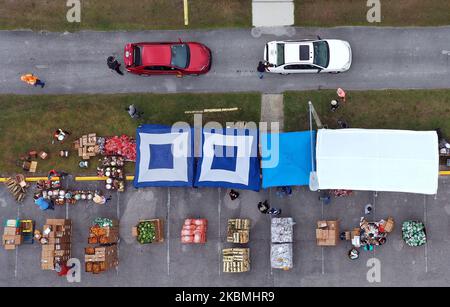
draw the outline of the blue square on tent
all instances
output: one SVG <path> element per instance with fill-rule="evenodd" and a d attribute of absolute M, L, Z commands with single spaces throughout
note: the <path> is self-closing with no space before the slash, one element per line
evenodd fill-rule
<path fill-rule="evenodd" d="M 217 169 L 235 172 L 236 168 L 237 160 L 236 162 L 238 147 L 236 146 L 230 146 L 214 145 L 214 157 L 212 162 L 211 169 Z"/>
<path fill-rule="evenodd" d="M 172 152 L 172 144 L 150 144 L 150 154 L 149 169 L 173 169 L 174 160 Z"/>

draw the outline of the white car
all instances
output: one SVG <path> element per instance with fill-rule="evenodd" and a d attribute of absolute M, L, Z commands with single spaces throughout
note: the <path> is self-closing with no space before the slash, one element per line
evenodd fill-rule
<path fill-rule="evenodd" d="M 285 75 L 293 73 L 338 73 L 348 71 L 352 63 L 352 51 L 350 45 L 347 41 L 339 40 L 323 40 L 319 38 L 316 40 L 285 41 L 271 41 L 266 44 L 264 54 L 264 59 L 268 66 L 267 71 L 271 73 L 276 73 Z"/>

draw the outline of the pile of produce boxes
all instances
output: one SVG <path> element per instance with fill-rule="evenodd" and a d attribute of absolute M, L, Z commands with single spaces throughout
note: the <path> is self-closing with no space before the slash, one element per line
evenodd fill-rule
<path fill-rule="evenodd" d="M 293 268 L 293 227 L 295 224 L 292 218 L 273 218 L 271 221 L 271 267 L 275 269 L 279 269 L 288 270 Z"/>
<path fill-rule="evenodd" d="M 246 272 L 250 271 L 250 248 L 228 248 L 223 250 L 223 271 L 226 273 L 239 273 Z"/>
<path fill-rule="evenodd" d="M 229 219 L 228 221 L 227 232 L 227 242 L 230 243 L 245 244 L 249 242 L 250 223 L 250 219 Z"/>
<path fill-rule="evenodd" d="M 417 221 L 405 221 L 402 226 L 402 229 L 403 239 L 407 245 L 414 247 L 421 246 L 425 244 L 427 240 L 426 236 L 426 232 L 424 223 Z"/>
<path fill-rule="evenodd" d="M 94 222 L 94 225 L 90 227 L 88 242 L 90 244 L 106 244 L 117 243 L 119 239 L 119 228 L 117 220 L 110 220 L 110 224 L 109 222 L 103 223 L 103 220 L 99 220 L 98 222 Z"/>
<path fill-rule="evenodd" d="M 206 243 L 207 223 L 207 219 L 186 219 L 182 228 L 181 235 L 181 243 L 190 243 L 199 244 Z"/>
<path fill-rule="evenodd" d="M 137 241 L 141 244 L 160 243 L 164 241 L 163 232 L 163 221 L 160 219 L 154 219 L 150 220 L 144 220 L 140 221 L 138 225 L 132 228 L 132 235 L 137 238 Z"/>
<path fill-rule="evenodd" d="M 20 228 L 20 224 L 19 220 L 11 219 L 13 220 L 7 220 L 4 225 L 4 230 L 2 238 L 3 245 L 6 251 L 7 250 L 13 250 L 19 245 L 22 243 L 22 238 Z"/>
<path fill-rule="evenodd" d="M 95 274 L 99 274 L 110 269 L 118 266 L 118 249 L 117 244 L 113 244 L 115 245 L 105 246 L 89 247 L 85 248 L 85 271 L 91 273 Z"/>
<path fill-rule="evenodd" d="M 65 264 L 71 257 L 71 247 L 72 225 L 71 219 L 47 219 L 46 223 L 43 228 L 42 237 L 40 241 L 42 245 L 42 249 L 41 266 L 42 270 L 54 270 L 56 262 L 57 263 Z"/>
<path fill-rule="evenodd" d="M 317 226 L 316 233 L 317 245 L 320 246 L 336 246 L 339 240 L 339 222 L 337 221 L 318 221 Z"/>
<path fill-rule="evenodd" d="M 93 225 L 90 229 L 88 241 L 89 244 L 98 244 L 97 246 L 85 248 L 85 271 L 94 274 L 99 274 L 110 269 L 118 266 L 118 246 L 117 244 L 119 240 L 119 225 L 118 220 L 106 218 L 98 218 L 94 220 Z"/>

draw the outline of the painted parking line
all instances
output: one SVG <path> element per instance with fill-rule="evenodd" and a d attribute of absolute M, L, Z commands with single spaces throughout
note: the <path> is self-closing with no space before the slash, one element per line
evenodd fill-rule
<path fill-rule="evenodd" d="M 16 246 L 15 253 L 15 266 L 14 273 L 15 279 L 17 279 L 18 271 L 18 261 L 19 257 L 18 256 L 19 250 L 19 246 Z M 19 219 L 20 217 L 20 206 L 17 206 L 17 214 L 16 218 Z"/>
<path fill-rule="evenodd" d="M 166 225 L 167 231 L 167 244 L 166 242 L 167 248 L 167 275 L 170 276 L 170 224 L 170 209 L 171 199 L 170 188 L 167 188 L 167 227 Z"/>
<path fill-rule="evenodd" d="M 218 238 L 219 238 L 217 246 L 218 248 L 218 257 L 219 261 L 218 262 L 219 271 L 219 275 L 220 277 L 222 273 L 221 260 L 222 262 L 221 256 L 222 258 L 222 246 L 221 225 L 221 209 L 222 203 L 221 192 L 221 188 L 218 188 L 218 222 L 219 220 L 218 227 Z"/>
<path fill-rule="evenodd" d="M 428 241 L 425 245 L 424 253 L 425 261 L 425 273 L 428 273 Z M 424 194 L 423 198 L 424 196 L 424 224 L 427 225 L 427 208 L 426 197 Z"/>
<path fill-rule="evenodd" d="M 189 15 L 188 0 L 184 0 L 183 2 L 184 10 L 184 23 L 186 27 L 189 23 Z"/>
<path fill-rule="evenodd" d="M 117 216 L 117 220 L 120 221 L 120 195 L 121 193 L 117 191 L 116 194 L 117 194 L 116 211 Z M 118 245 L 117 243 L 117 259 L 120 259 L 120 241 Z M 118 277 L 119 273 L 120 260 L 118 264 L 116 267 L 116 274 Z"/>

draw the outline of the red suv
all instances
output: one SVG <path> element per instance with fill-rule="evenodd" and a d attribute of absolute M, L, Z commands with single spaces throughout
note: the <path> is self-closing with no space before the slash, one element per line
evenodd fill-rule
<path fill-rule="evenodd" d="M 207 73 L 210 69 L 211 65 L 211 50 L 202 44 L 194 42 L 179 42 L 149 43 L 130 43 L 125 46 L 124 57 L 124 62 L 128 72 L 140 75 L 153 75 L 172 74 L 180 76 L 185 75 L 198 75 Z"/>

